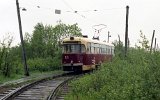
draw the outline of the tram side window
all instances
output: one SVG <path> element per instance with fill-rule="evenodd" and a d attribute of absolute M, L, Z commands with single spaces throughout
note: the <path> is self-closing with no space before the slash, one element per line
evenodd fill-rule
<path fill-rule="evenodd" d="M 91 43 L 87 43 L 87 52 L 90 53 L 91 53 Z"/>
<path fill-rule="evenodd" d="M 94 53 L 94 47 L 92 45 L 91 49 L 91 53 Z"/>
<path fill-rule="evenodd" d="M 102 45 L 102 54 L 105 54 L 106 48 L 105 50 L 105 45 Z"/>
<path fill-rule="evenodd" d="M 102 53 L 102 49 L 100 44 L 99 46 L 99 51 L 100 55 Z"/>
<path fill-rule="evenodd" d="M 107 54 L 107 46 L 105 45 L 104 51 L 105 49 L 105 54 Z"/>
<path fill-rule="evenodd" d="M 111 47 L 107 46 L 107 52 L 108 50 L 107 54 L 110 54 L 110 48 Z"/>
<path fill-rule="evenodd" d="M 109 48 L 109 54 L 113 53 L 112 52 L 112 50 L 110 46 Z"/>
<path fill-rule="evenodd" d="M 108 46 L 106 46 L 106 54 L 108 54 Z"/>
<path fill-rule="evenodd" d="M 91 53 L 94 53 L 95 49 L 94 51 L 94 43 L 91 43 Z"/>
<path fill-rule="evenodd" d="M 94 55 L 96 52 L 96 47 L 94 47 Z"/>
<path fill-rule="evenodd" d="M 81 45 L 81 53 L 85 53 L 86 52 L 85 47 L 84 45 Z"/>
<path fill-rule="evenodd" d="M 98 55 L 100 53 L 99 50 L 101 48 L 97 47 L 97 51 L 96 51 Z"/>
<path fill-rule="evenodd" d="M 105 46 L 106 52 L 107 55 L 107 45 Z"/>
<path fill-rule="evenodd" d="M 99 53 L 99 48 L 100 50 L 99 45 L 100 44 L 95 43 L 94 46 L 94 53 L 97 54 Z"/>
<path fill-rule="evenodd" d="M 109 54 L 112 54 L 112 50 L 110 46 L 109 51 L 110 51 Z"/>
<path fill-rule="evenodd" d="M 101 45 L 101 53 L 104 54 L 105 50 L 104 49 L 104 45 Z"/>
<path fill-rule="evenodd" d="M 107 49 L 103 48 L 102 49 L 102 53 L 105 54 L 106 53 L 105 50 Z"/>

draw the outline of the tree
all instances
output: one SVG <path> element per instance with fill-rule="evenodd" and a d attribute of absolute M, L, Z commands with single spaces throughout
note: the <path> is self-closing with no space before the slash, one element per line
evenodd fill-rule
<path fill-rule="evenodd" d="M 0 55 L 0 66 L 1 74 L 3 74 L 6 78 L 8 76 L 9 77 L 11 73 L 11 69 L 13 69 L 11 67 L 12 59 L 9 52 L 10 52 L 10 47 L 13 40 L 13 37 L 7 36 L 3 41 L 1 44 Z"/>
<path fill-rule="evenodd" d="M 77 23 L 72 25 L 67 25 L 60 22 L 62 21 L 59 21 L 58 26 L 57 24 L 54 28 L 54 30 L 58 44 L 59 47 L 61 43 L 64 38 L 72 36 L 82 36 L 81 29 L 79 28 Z"/>
<path fill-rule="evenodd" d="M 45 25 L 45 26 L 41 23 L 39 23 L 35 26 L 32 37 L 31 38 L 31 46 L 33 53 L 32 53 L 34 57 L 42 57 L 42 58 L 50 56 L 53 58 L 55 56 L 55 52 L 58 50 L 60 50 L 61 43 L 62 41 L 65 37 L 74 36 L 80 36 L 82 35 L 81 30 L 78 26 L 78 24 L 68 25 L 67 25 L 63 23 L 59 22 L 55 27 L 53 27 L 50 25 Z"/>
<path fill-rule="evenodd" d="M 115 55 L 121 58 L 123 57 L 124 53 L 124 49 L 123 42 L 119 40 L 120 41 L 115 40 L 112 44 L 114 45 L 115 49 L 114 48 L 115 54 Z"/>
<path fill-rule="evenodd" d="M 32 55 L 33 59 L 35 57 L 44 57 L 44 53 L 45 47 L 44 49 L 45 44 L 43 40 L 43 37 L 45 33 L 44 29 L 45 29 L 44 25 L 42 23 L 38 23 L 34 28 L 33 34 L 31 40 L 31 48 L 33 52 L 33 57 Z"/>
<path fill-rule="evenodd" d="M 27 59 L 32 58 L 33 52 L 31 46 L 31 37 L 32 37 L 29 33 L 25 33 L 24 39 L 24 43 L 26 51 L 26 57 L 29 58 Z M 21 46 L 22 45 L 18 46 L 21 47 Z"/>
<path fill-rule="evenodd" d="M 148 40 L 141 30 L 140 31 L 140 39 L 138 41 L 141 46 L 137 46 L 136 44 L 136 47 L 141 48 L 147 50 L 150 48 L 149 45 L 149 41 Z"/>
<path fill-rule="evenodd" d="M 58 65 L 59 67 L 61 60 L 61 52 L 62 50 L 60 46 L 61 46 L 62 39 L 69 36 L 80 36 L 82 35 L 81 30 L 78 26 L 78 24 L 68 25 L 67 25 L 63 23 L 59 23 L 55 26 L 49 25 L 44 25 L 41 23 L 37 23 L 37 24 L 34 28 L 32 35 L 28 34 L 30 33 L 25 33 L 24 42 L 24 43 L 26 50 L 26 55 L 28 63 L 30 70 L 34 71 L 35 70 L 53 70 L 57 68 Z M 8 77 L 12 74 L 22 74 L 22 70 L 23 72 L 21 57 L 22 59 L 21 50 L 21 44 L 19 44 L 13 47 L 11 47 L 11 45 L 13 38 L 10 36 L 9 36 L 3 40 L 1 44 L 0 42 L 0 74 L 4 74 L 3 75 Z"/>

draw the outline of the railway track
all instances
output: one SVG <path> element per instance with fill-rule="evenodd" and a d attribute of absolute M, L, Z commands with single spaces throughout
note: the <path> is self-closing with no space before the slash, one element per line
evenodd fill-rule
<path fill-rule="evenodd" d="M 2 94 L 0 94 L 0 100 L 54 100 L 58 97 L 56 96 L 60 88 L 62 88 L 63 85 L 64 87 L 66 83 L 70 80 L 76 77 L 74 76 L 76 75 L 72 76 L 74 75 L 62 74 L 64 75 L 60 75 L 55 77 L 51 79 L 44 79 L 28 84 L 18 88 L 14 88 L 5 92 Z"/>
<path fill-rule="evenodd" d="M 69 88 L 68 83 L 65 84 L 61 87 L 57 93 L 56 97 L 55 95 L 54 98 L 51 100 L 64 100 L 64 98 L 70 91 L 70 86 Z"/>

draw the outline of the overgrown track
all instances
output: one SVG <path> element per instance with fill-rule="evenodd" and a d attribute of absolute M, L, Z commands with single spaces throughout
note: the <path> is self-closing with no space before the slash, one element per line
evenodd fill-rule
<path fill-rule="evenodd" d="M 70 91 L 71 86 L 70 88 L 67 82 L 66 84 L 65 84 L 61 87 L 57 93 L 58 94 L 54 96 L 51 100 L 64 100 L 64 98 Z"/>
<path fill-rule="evenodd" d="M 27 85 L 23 86 L 22 87 L 10 90 L 9 91 L 4 93 L 1 95 L 0 96 L 0 100 L 12 100 L 10 99 L 15 100 L 44 100 L 48 99 L 49 100 L 54 97 L 55 97 L 57 90 L 58 92 L 59 87 L 63 86 L 67 81 L 72 79 L 76 76 L 74 75 L 64 74 L 62 75 L 56 76 L 51 79 L 43 79 Z"/>

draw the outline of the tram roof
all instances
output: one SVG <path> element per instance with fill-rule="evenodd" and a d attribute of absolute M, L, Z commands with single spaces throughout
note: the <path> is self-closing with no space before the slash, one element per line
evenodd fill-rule
<path fill-rule="evenodd" d="M 89 42 L 94 43 L 103 44 L 111 46 L 115 46 L 113 44 L 101 41 L 100 40 L 92 39 L 84 37 L 68 37 L 70 38 L 66 38 L 62 41 L 64 42 L 69 41 L 78 41 Z M 71 40 L 71 38 L 72 38 L 72 39 Z"/>

